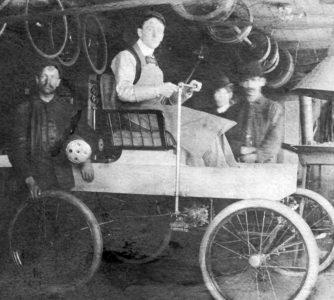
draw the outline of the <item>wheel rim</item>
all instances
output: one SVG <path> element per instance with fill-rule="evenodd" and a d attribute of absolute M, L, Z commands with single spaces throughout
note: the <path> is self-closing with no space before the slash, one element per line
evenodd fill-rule
<path fill-rule="evenodd" d="M 181 16 L 186 19 L 193 21 L 197 21 L 202 22 L 211 21 L 219 17 L 222 21 L 227 19 L 233 11 L 235 7 L 236 0 L 227 0 L 223 1 L 216 1 L 218 3 L 214 10 L 208 13 L 207 13 L 206 9 L 202 8 L 202 12 L 204 10 L 204 14 L 197 14 L 200 12 L 201 8 L 198 1 L 186 1 L 191 5 L 187 5 L 183 3 L 178 4 L 172 6 L 175 11 Z M 211 5 L 215 5 L 212 2 Z"/>
<path fill-rule="evenodd" d="M 10 245 L 10 252 L 15 265 L 23 279 L 30 287 L 40 292 L 49 293 L 62 293 L 74 289 L 90 280 L 99 266 L 102 250 L 102 240 L 96 220 L 87 207 L 73 196 L 62 192 L 44 192 L 38 202 L 27 202 L 21 205 L 10 225 L 9 233 Z"/>
<path fill-rule="evenodd" d="M 46 49 L 41 49 L 41 45 L 36 45 L 39 43 L 34 40 L 32 30 L 29 25 L 29 21 L 25 21 L 25 27 L 27 34 L 32 46 L 38 54 L 48 59 L 52 59 L 56 57 L 64 50 L 66 43 L 68 31 L 67 20 L 66 15 L 62 16 L 63 29 L 60 35 L 64 37 L 59 39 L 59 43 L 55 44 L 50 33 L 50 28 L 48 29 L 48 33 L 43 33 L 45 25 L 43 22 L 36 21 L 33 31 L 36 31 L 38 38 L 45 36 L 44 40 L 42 38 L 43 45 L 46 45 Z M 29 0 L 26 0 L 25 10 L 25 14 L 28 15 L 29 13 Z M 63 12 L 64 8 L 60 0 L 57 0 L 58 9 L 62 10 Z M 53 18 L 51 18 L 51 23 L 49 18 L 46 23 L 52 27 Z M 50 43 L 45 43 L 45 39 L 50 39 Z M 41 11 L 45 11 L 45 7 L 40 7 Z"/>
<path fill-rule="evenodd" d="M 234 12 L 228 17 L 230 18 L 226 20 L 218 20 L 211 24 L 207 25 L 207 29 L 210 36 L 216 41 L 222 43 L 233 44 L 242 42 L 246 38 L 247 38 L 251 31 L 253 26 L 253 16 L 247 5 L 243 1 L 239 0 L 236 5 Z"/>
<path fill-rule="evenodd" d="M 162 209 L 163 205 L 155 199 L 141 196 L 131 197 L 122 196 L 122 199 L 115 196 L 106 195 L 105 197 L 101 196 L 99 200 L 100 209 L 96 214 L 101 227 L 106 249 L 111 250 L 116 257 L 120 260 L 127 263 L 141 264 L 150 262 L 158 258 L 168 246 L 171 238 L 172 232 L 170 228 L 171 219 L 171 215 L 167 209 Z"/>
<path fill-rule="evenodd" d="M 84 51 L 90 65 L 94 72 L 98 74 L 102 74 L 105 70 L 107 65 L 107 58 L 108 60 L 107 54 L 108 52 L 106 39 L 102 25 L 96 16 L 92 15 L 87 15 L 83 22 L 83 32 L 82 36 L 83 46 Z M 98 32 L 95 32 L 89 35 L 87 32 L 88 25 L 87 27 L 87 22 L 93 22 L 97 26 L 96 28 Z M 97 54 L 98 48 L 102 48 L 102 55 Z M 97 35 L 100 35 L 100 39 L 95 40 Z M 100 61 L 100 67 L 98 65 Z"/>
<path fill-rule="evenodd" d="M 277 41 L 273 38 L 271 38 L 271 45 L 272 45 L 270 53 L 268 58 L 263 62 L 264 74 L 270 73 L 272 71 L 276 68 L 279 62 L 279 50 Z"/>
<path fill-rule="evenodd" d="M 334 226 L 334 209 L 327 199 L 316 193 L 308 190 L 300 189 L 297 193 L 283 199 L 283 203 L 300 214 L 309 226 L 316 240 L 319 253 L 319 272 L 325 270 L 334 260 L 334 234 L 333 230 Z"/>
<path fill-rule="evenodd" d="M 239 52 L 240 57 L 244 61 L 255 60 L 259 62 L 260 63 L 267 59 L 271 50 L 271 42 L 269 37 L 260 31 L 256 30 L 251 32 L 248 36 L 248 40 L 253 44 L 251 45 L 247 44 L 249 43 L 244 43 L 241 48 Z"/>
<path fill-rule="evenodd" d="M 291 78 L 294 72 L 294 67 L 295 69 L 294 62 L 292 56 L 288 50 L 284 49 L 279 49 L 279 61 L 277 67 L 271 72 L 266 74 L 267 82 L 267 86 L 273 88 L 279 88 L 285 85 Z"/>
<path fill-rule="evenodd" d="M 73 24 L 69 26 L 69 31 L 64 49 L 57 58 L 60 62 L 63 65 L 68 67 L 74 65 L 78 58 L 80 54 L 81 42 L 80 44 L 81 38 L 81 25 L 80 21 L 79 16 L 69 16 L 68 18 L 68 22 Z M 74 18 L 74 22 L 73 20 L 72 18 Z"/>
<path fill-rule="evenodd" d="M 215 299 L 243 299 L 247 294 L 247 299 L 306 299 L 316 281 L 317 273 L 317 258 L 315 241 L 305 222 L 294 212 L 288 209 L 281 204 L 266 200 L 249 200 L 231 205 L 222 211 L 211 223 L 201 243 L 200 256 L 200 263 L 205 284 Z M 281 270 L 293 270 L 294 276 L 289 276 Z"/>

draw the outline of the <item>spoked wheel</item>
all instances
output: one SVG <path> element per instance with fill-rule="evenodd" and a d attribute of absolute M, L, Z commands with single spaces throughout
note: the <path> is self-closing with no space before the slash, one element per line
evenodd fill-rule
<path fill-rule="evenodd" d="M 102 239 L 99 226 L 93 214 L 82 201 L 70 194 L 60 191 L 45 191 L 37 201 L 23 203 L 19 208 L 15 216 L 11 222 L 9 230 L 10 252 L 16 266 L 26 283 L 39 292 L 48 293 L 61 293 L 75 288 L 89 281 L 99 267 L 102 251 Z"/>
<path fill-rule="evenodd" d="M 106 39 L 103 27 L 101 23 L 98 18 L 94 15 L 86 15 L 83 21 L 82 32 L 82 36 L 83 48 L 86 56 L 91 67 L 96 74 L 101 74 L 105 71 L 107 64 L 108 56 L 108 52 Z"/>
<path fill-rule="evenodd" d="M 319 272 L 324 270 L 334 261 L 334 208 L 328 200 L 319 194 L 310 190 L 299 188 L 295 194 L 285 198 L 282 202 L 287 205 L 301 215 L 311 229 L 313 233 L 317 243 L 319 255 Z"/>
<path fill-rule="evenodd" d="M 210 292 L 215 299 L 293 299 L 306 299 L 315 283 L 317 278 L 318 268 L 318 254 L 315 240 L 311 231 L 304 220 L 292 210 L 278 202 L 257 199 L 239 201 L 229 206 L 219 213 L 208 227 L 201 244 L 200 253 L 200 265 L 205 283 Z M 289 276 L 283 271 L 292 271 L 299 276 Z"/>
<path fill-rule="evenodd" d="M 33 47 L 38 54 L 48 59 L 52 59 L 56 57 L 64 50 L 66 43 L 68 32 L 67 18 L 64 14 L 64 16 L 46 17 L 41 17 L 40 19 L 32 21 L 25 21 L 25 26 L 28 37 Z M 60 0 L 55 0 L 48 3 L 40 2 L 34 6 L 34 13 L 41 13 L 51 9 L 64 10 L 64 8 Z M 27 15 L 31 13 L 30 0 L 26 0 L 25 9 L 25 14 Z"/>
<path fill-rule="evenodd" d="M 63 65 L 69 67 L 75 64 L 80 54 L 81 46 L 81 23 L 78 15 L 75 16 L 69 16 L 68 15 L 67 20 L 69 24 L 68 29 L 68 34 L 66 44 L 64 49 L 60 55 L 57 58 L 60 62 Z"/>
<path fill-rule="evenodd" d="M 106 195 L 105 197 L 98 200 L 100 205 L 99 212 L 96 212 L 104 239 L 106 248 L 111 250 L 116 257 L 120 260 L 127 263 L 140 264 L 151 262 L 161 256 L 168 246 L 172 233 L 170 226 L 172 220 L 170 211 L 166 208 L 164 203 L 160 202 L 156 197 L 142 196 L 132 196 L 127 197 L 123 195 L 121 199 L 113 195 Z"/>

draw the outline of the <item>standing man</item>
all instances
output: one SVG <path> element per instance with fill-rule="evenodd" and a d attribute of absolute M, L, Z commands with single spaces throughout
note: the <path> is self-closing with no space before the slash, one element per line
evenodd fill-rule
<path fill-rule="evenodd" d="M 249 163 L 257 162 L 259 163 L 276 162 L 278 153 L 280 149 L 283 135 L 283 109 L 280 104 L 265 97 L 262 93 L 262 88 L 266 83 L 266 79 L 264 78 L 262 66 L 258 62 L 254 62 L 240 66 L 238 70 L 239 76 L 239 84 L 241 88 L 241 98 L 239 102 L 231 107 L 224 115 L 227 118 L 236 121 L 238 124 L 227 133 L 227 137 L 235 156 L 239 161 Z"/>
<path fill-rule="evenodd" d="M 113 72 L 115 76 L 116 86 L 116 91 L 121 104 L 125 108 L 148 109 L 155 109 L 163 111 L 166 129 L 169 132 L 176 138 L 177 128 L 177 107 L 172 104 L 176 104 L 178 87 L 174 84 L 170 82 L 164 82 L 163 72 L 159 67 L 154 56 L 154 50 L 159 46 L 163 39 L 166 22 L 164 18 L 160 13 L 154 11 L 150 11 L 144 14 L 137 29 L 137 33 L 139 38 L 130 51 L 128 50 L 121 51 L 113 60 L 111 66 Z M 231 151 L 225 138 L 221 139 L 221 135 L 227 130 L 232 127 L 234 123 L 212 115 L 185 107 L 182 107 L 181 140 L 181 145 L 183 161 L 189 165 L 218 167 L 229 166 L 223 151 L 224 147 L 225 154 Z M 182 94 L 182 103 L 192 96 L 192 91 Z M 196 86 L 196 91 L 201 90 L 201 83 L 194 80 L 190 84 Z M 140 74 L 138 74 L 138 64 L 140 64 Z M 141 120 L 140 124 L 145 124 L 145 121 Z M 224 146 L 221 142 L 225 140 Z"/>
<path fill-rule="evenodd" d="M 44 190 L 54 188 L 60 188 L 66 190 L 74 186 L 74 182 L 71 165 L 65 154 L 65 142 L 70 136 L 78 138 L 78 136 L 72 134 L 72 130 L 78 129 L 75 131 L 82 134 L 88 133 L 81 130 L 86 126 L 79 123 L 72 104 L 57 95 L 56 91 L 60 83 L 60 69 L 57 63 L 52 61 L 43 61 L 39 66 L 36 75 L 37 93 L 30 99 L 20 104 L 16 110 L 15 121 L 13 125 L 11 149 L 9 155 L 10 160 L 18 177 L 23 180 L 27 187 L 32 198 L 36 198 Z M 80 165 L 81 172 L 82 176 L 85 181 L 92 181 L 94 177 L 94 173 L 90 159 Z"/>

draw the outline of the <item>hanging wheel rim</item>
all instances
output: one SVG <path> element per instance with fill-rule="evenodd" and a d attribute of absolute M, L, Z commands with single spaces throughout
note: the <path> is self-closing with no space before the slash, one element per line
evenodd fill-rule
<path fill-rule="evenodd" d="M 64 49 L 65 48 L 68 32 L 68 28 L 67 19 L 65 15 L 61 17 L 64 25 L 64 36 L 63 40 L 59 49 L 53 53 L 49 54 L 41 50 L 36 44 L 32 36 L 31 31 L 29 27 L 29 22 L 27 19 L 25 22 L 25 28 L 29 39 L 31 44 L 37 53 L 43 57 L 50 59 L 56 58 Z M 29 4 L 30 0 L 26 0 L 25 10 L 25 14 L 28 15 L 29 13 Z M 65 10 L 60 0 L 56 0 L 59 7 L 61 11 Z"/>
<path fill-rule="evenodd" d="M 66 50 L 67 43 L 69 38 L 71 37 L 71 34 L 70 29 L 67 37 L 67 41 L 66 43 L 63 51 L 57 57 L 57 58 L 62 65 L 69 67 L 75 64 L 80 54 L 81 48 L 81 24 L 80 19 L 78 15 L 74 16 L 75 19 L 76 33 L 77 36 L 75 44 L 75 50 L 73 55 L 71 59 L 69 60 L 62 58 L 62 56 Z M 69 22 L 69 18 L 67 21 Z M 71 16 L 68 17 L 71 18 Z"/>
<path fill-rule="evenodd" d="M 101 23 L 98 18 L 94 15 L 87 15 L 84 19 L 82 27 L 82 32 L 83 32 L 82 36 L 83 48 L 86 56 L 88 60 L 89 64 L 95 73 L 100 75 L 105 71 L 107 64 L 108 57 L 107 53 L 108 53 L 106 38 L 105 36 L 103 27 Z M 100 33 L 102 38 L 103 56 L 103 60 L 100 68 L 97 67 L 90 56 L 89 52 L 89 48 L 87 44 L 87 24 L 89 20 L 91 20 L 96 23 L 98 29 Z"/>
<path fill-rule="evenodd" d="M 206 27 L 209 34 L 215 41 L 222 43 L 231 44 L 240 43 L 246 39 L 251 32 L 253 27 L 253 16 L 248 6 L 242 1 L 238 0 L 236 7 L 234 11 L 227 20 L 222 22 L 219 20 L 207 25 Z M 241 20 L 242 25 L 242 29 L 240 29 L 240 22 L 234 20 Z M 222 36 L 222 32 L 226 36 Z M 242 15 L 244 12 L 245 16 Z"/>
<path fill-rule="evenodd" d="M 219 17 L 221 20 L 225 20 L 228 18 L 235 8 L 236 2 L 238 1 L 234 0 L 225 0 L 226 3 L 224 5 L 221 3 L 225 1 L 220 1 L 219 5 L 218 3 L 218 8 L 211 12 L 204 15 L 199 15 L 193 14 L 188 12 L 184 4 L 185 3 L 175 4 L 177 5 L 172 5 L 172 8 L 182 17 L 189 20 L 193 21 L 202 22 L 206 22 L 214 20 Z"/>

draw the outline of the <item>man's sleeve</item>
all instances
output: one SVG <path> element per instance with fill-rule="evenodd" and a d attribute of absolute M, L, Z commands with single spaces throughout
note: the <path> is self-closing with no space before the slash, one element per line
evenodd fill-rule
<path fill-rule="evenodd" d="M 116 83 L 116 91 L 118 96 L 121 101 L 130 102 L 135 102 L 136 100 L 134 91 L 134 87 L 133 83 L 135 79 L 136 69 L 136 61 L 133 55 L 128 51 L 122 51 L 112 60 L 111 68 L 114 74 Z"/>
<path fill-rule="evenodd" d="M 266 162 L 276 162 L 274 161 L 281 147 L 282 140 L 283 136 L 283 109 L 280 104 L 275 103 L 269 107 L 269 116 L 270 124 L 269 128 L 261 145 L 257 152 L 258 157 L 257 161 L 261 163 Z"/>
<path fill-rule="evenodd" d="M 111 68 L 114 74 L 116 83 L 116 91 L 118 96 L 121 101 L 126 102 L 139 102 L 145 100 L 152 99 L 156 98 L 157 94 L 157 86 L 137 86 L 133 84 L 136 74 L 136 60 L 134 56 L 128 51 L 124 50 L 117 55 L 112 61 Z"/>
<path fill-rule="evenodd" d="M 14 122 L 12 125 L 11 138 L 11 142 L 9 154 L 9 159 L 16 173 L 23 177 L 24 179 L 28 177 L 33 175 L 31 166 L 31 162 L 29 158 L 29 153 L 28 153 L 30 145 L 28 145 L 29 141 L 28 135 L 28 131 L 30 127 L 29 120 L 29 103 L 23 103 L 16 109 L 14 118 Z"/>

